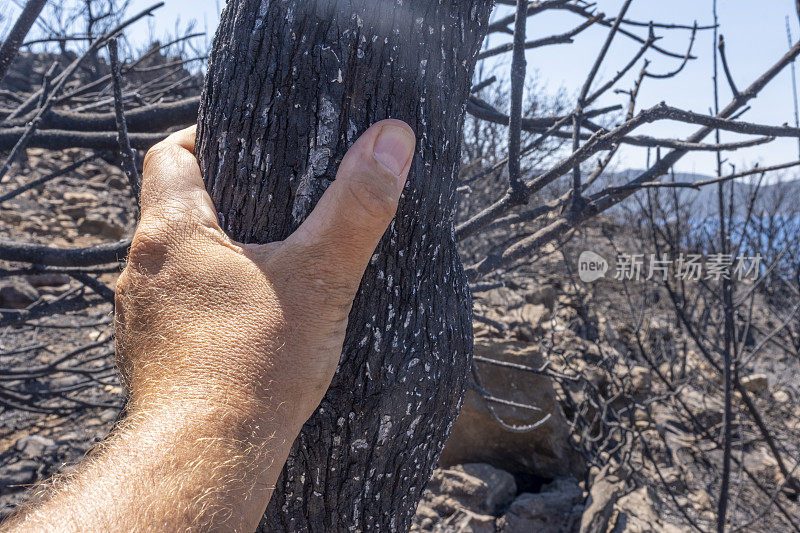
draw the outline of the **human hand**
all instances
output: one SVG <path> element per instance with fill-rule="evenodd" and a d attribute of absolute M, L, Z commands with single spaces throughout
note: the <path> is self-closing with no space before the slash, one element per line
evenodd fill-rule
<path fill-rule="evenodd" d="M 116 332 L 118 364 L 130 394 L 130 409 L 134 411 L 158 402 L 201 400 L 243 411 L 245 416 L 280 418 L 295 435 L 322 399 L 339 361 L 350 307 L 369 259 L 394 215 L 416 145 L 412 130 L 400 120 L 384 120 L 372 126 L 358 139 L 343 158 L 336 177 L 306 221 L 287 240 L 261 245 L 243 245 L 230 240 L 218 225 L 216 211 L 204 187 L 199 167 L 194 157 L 195 127 L 177 132 L 151 149 L 145 158 L 141 200 L 141 219 L 132 242 L 128 263 L 116 286 Z"/>
<path fill-rule="evenodd" d="M 145 160 L 141 199 L 141 218 L 133 239 L 128 264 L 117 282 L 115 319 L 118 366 L 130 394 L 126 417 L 97 451 L 84 460 L 70 479 L 43 485 L 32 505 L 2 526 L 7 531 L 255 530 L 294 440 L 324 395 L 339 361 L 350 307 L 367 264 L 395 212 L 416 144 L 410 128 L 398 120 L 385 120 L 370 127 L 346 153 L 335 179 L 304 223 L 287 240 L 263 245 L 243 245 L 230 240 L 221 229 L 193 153 L 195 128 L 179 131 L 149 151 Z"/>

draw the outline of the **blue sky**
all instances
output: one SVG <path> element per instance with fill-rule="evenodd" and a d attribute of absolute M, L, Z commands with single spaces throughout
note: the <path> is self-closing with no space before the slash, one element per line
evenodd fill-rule
<path fill-rule="evenodd" d="M 793 0 L 720 0 L 718 7 L 720 31 L 725 37 L 727 54 L 737 86 L 742 91 L 788 50 L 785 16 L 789 15 L 794 40 L 800 38 Z M 712 67 L 713 55 L 713 32 L 699 32 L 694 48 L 697 59 L 690 62 L 678 77 L 667 80 L 645 79 L 639 98 L 639 110 L 662 102 L 707 114 L 713 103 Z M 596 26 L 579 35 L 571 45 L 557 45 L 530 51 L 527 56 L 529 68 L 538 69 L 536 74 L 552 90 L 563 87 L 571 94 L 577 94 L 609 30 Z M 701 26 L 712 22 L 711 0 L 635 0 L 626 17 L 635 20 L 691 24 L 696 20 Z M 791 75 L 788 68 L 752 102 L 752 108 L 742 119 L 774 124 L 794 121 Z M 757 161 L 764 165 L 798 159 L 797 139 L 775 141 L 768 146 L 743 150 L 727 155 L 730 162 L 743 170 Z M 528 39 L 565 31 L 579 22 L 573 14 L 548 13 L 529 19 Z M 617 37 L 600 72 L 595 87 L 614 75 L 638 50 L 638 43 Z M 679 171 L 713 173 L 716 166 L 714 154 L 689 154 L 676 166 Z M 642 133 L 665 137 L 684 137 L 694 131 L 695 127 L 672 122 L 660 122 L 641 129 Z M 686 52 L 690 32 L 674 30 L 657 32 L 665 37 L 658 44 L 675 52 Z M 620 168 L 639 168 L 645 165 L 645 150 L 629 148 L 621 152 Z M 679 64 L 678 60 L 652 53 L 647 56 L 652 61 L 651 72 L 669 72 Z M 617 14 L 622 4 L 622 0 L 597 0 L 597 8 L 610 16 Z M 610 95 L 596 105 L 627 104 L 626 95 Z M 723 108 L 732 96 L 724 80 L 720 87 L 720 104 Z M 637 73 L 637 68 L 617 86 L 629 90 Z M 740 137 L 723 134 L 723 141 L 733 141 Z M 636 32 L 644 37 L 647 29 L 641 28 Z"/>
<path fill-rule="evenodd" d="M 719 0 L 719 19 L 734 77 L 740 90 L 747 86 L 788 50 L 785 27 L 785 17 L 789 15 L 794 39 L 800 39 L 800 30 L 793 0 Z M 608 30 L 599 26 L 586 30 L 570 45 L 556 45 L 529 51 L 527 55 L 531 79 L 535 77 L 552 92 L 564 88 L 569 95 L 576 95 Z M 712 31 L 699 32 L 694 50 L 697 60 L 691 61 L 678 77 L 670 80 L 646 80 L 640 93 L 639 110 L 662 101 L 706 114 L 713 103 L 711 76 L 713 40 Z M 165 5 L 147 22 L 140 22 L 129 34 L 131 40 L 145 42 L 152 32 L 157 37 L 174 34 L 177 23 L 182 27 L 194 20 L 199 30 L 207 29 L 211 40 L 224 0 L 214 1 L 167 0 Z M 634 0 L 627 18 L 645 21 L 710 24 L 711 20 L 711 0 Z M 788 68 L 761 93 L 743 120 L 776 124 L 794 121 L 790 73 Z M 787 139 L 777 141 L 767 146 L 746 149 L 727 156 L 739 170 L 758 162 L 765 165 L 798 159 L 797 140 Z M 567 13 L 548 13 L 531 18 L 528 27 L 528 38 L 532 39 L 564 31 L 580 23 L 581 19 Z M 638 50 L 638 45 L 627 39 L 618 37 L 599 73 L 595 87 L 611 76 Z M 716 166 L 713 154 L 697 154 L 685 157 L 676 168 L 681 171 L 711 173 Z M 693 131 L 694 127 L 668 122 L 661 122 L 642 129 L 642 133 L 666 137 L 684 137 Z M 683 54 L 688 44 L 689 31 L 662 31 L 661 46 Z M 630 148 L 621 152 L 618 168 L 639 168 L 645 164 L 645 150 Z M 676 68 L 678 60 L 650 53 L 651 71 L 664 72 Z M 597 8 L 610 16 L 618 12 L 623 0 L 597 0 Z M 628 104 L 625 95 L 609 95 L 595 105 Z M 133 0 L 130 13 L 152 5 L 152 0 Z M 719 102 L 724 106 L 731 96 L 726 84 L 722 83 Z M 633 73 L 618 84 L 620 88 L 631 88 Z M 737 140 L 736 136 L 723 134 L 723 141 Z M 646 28 L 634 29 L 644 37 Z M 504 35 L 498 42 L 508 40 Z"/>

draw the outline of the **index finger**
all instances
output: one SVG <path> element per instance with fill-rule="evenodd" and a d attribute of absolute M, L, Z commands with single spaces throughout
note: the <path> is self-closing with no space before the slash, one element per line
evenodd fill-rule
<path fill-rule="evenodd" d="M 217 227 L 216 209 L 205 188 L 200 169 L 194 154 L 194 145 L 197 127 L 193 126 L 174 133 L 151 148 L 145 155 L 140 202 L 142 218 L 159 217 L 168 214 L 174 217 L 177 214 L 190 220 L 194 219 L 210 227 Z"/>
<path fill-rule="evenodd" d="M 194 154 L 196 135 L 196 124 L 173 133 L 161 142 L 175 144 Z"/>

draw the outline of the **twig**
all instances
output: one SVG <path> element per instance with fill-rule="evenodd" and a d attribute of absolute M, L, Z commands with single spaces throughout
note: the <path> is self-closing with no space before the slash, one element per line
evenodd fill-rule
<path fill-rule="evenodd" d="M 647 73 L 646 76 L 651 78 L 662 79 L 672 78 L 681 72 L 685 67 L 688 64 L 696 37 L 697 29 L 699 29 L 695 21 L 688 46 L 687 51 L 680 64 L 675 70 L 662 74 Z"/>
<path fill-rule="evenodd" d="M 720 34 L 718 48 L 720 57 L 725 75 L 731 90 L 734 98 L 738 96 L 739 92 L 734 82 L 733 77 L 729 68 L 725 52 L 725 47 L 724 36 Z"/>
<path fill-rule="evenodd" d="M 751 175 L 764 173 L 793 167 L 800 166 L 800 160 L 787 163 L 779 164 L 768 167 L 759 167 L 757 166 L 750 170 L 731 174 L 725 176 L 692 182 L 664 182 L 660 181 L 639 183 L 634 185 L 630 184 L 608 188 L 606 192 L 628 190 L 640 188 L 690 188 L 698 190 L 702 187 L 713 184 Z"/>
<path fill-rule="evenodd" d="M 37 114 L 34 118 L 25 128 L 23 133 L 19 138 L 11 150 L 0 169 L 0 183 L 2 182 L 5 175 L 21 152 L 27 147 L 29 141 L 36 131 L 43 115 L 48 111 L 53 101 L 51 97 L 52 93 L 51 88 L 51 80 L 57 63 L 53 63 L 44 76 L 42 87 L 40 108 Z"/>
<path fill-rule="evenodd" d="M 470 90 L 470 94 L 474 94 L 479 92 L 485 88 L 491 85 L 497 81 L 497 76 L 492 76 L 473 86 Z"/>
<path fill-rule="evenodd" d="M 148 105 L 125 111 L 125 115 L 127 127 L 130 132 L 159 132 L 175 126 L 182 126 L 196 121 L 200 98 L 195 96 L 181 100 Z M 69 111 L 53 110 L 41 119 L 40 125 L 41 129 L 53 129 L 94 132 L 111 130 L 116 128 L 116 112 L 102 113 L 77 113 Z M 5 127 L 19 127 L 30 121 L 34 117 L 30 115 L 19 119 L 7 121 Z"/>
<path fill-rule="evenodd" d="M 511 66 L 511 90 L 509 120 L 508 153 L 508 164 L 509 182 L 511 202 L 516 205 L 527 203 L 528 197 L 520 175 L 520 159 L 522 107 L 526 69 L 525 46 L 528 0 L 517 0 L 517 6 L 514 29 L 513 52 Z"/>
<path fill-rule="evenodd" d="M 135 162 L 135 155 L 131 147 L 128 134 L 122 97 L 120 66 L 118 57 L 117 40 L 111 39 L 108 45 L 112 75 L 115 114 L 120 154 L 122 162 L 122 166 L 130 184 L 131 192 L 137 207 L 139 206 L 140 178 Z"/>
<path fill-rule="evenodd" d="M 69 273 L 68 275 L 91 289 L 108 302 L 114 304 L 114 291 L 107 286 L 106 285 L 90 275 L 85 273 Z"/>

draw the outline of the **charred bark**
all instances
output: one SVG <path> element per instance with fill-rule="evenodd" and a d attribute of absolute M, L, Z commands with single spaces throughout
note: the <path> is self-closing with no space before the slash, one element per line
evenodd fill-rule
<path fill-rule="evenodd" d="M 418 135 L 418 148 L 397 214 L 384 236 L 364 276 L 351 313 L 341 361 L 327 395 L 295 443 L 261 525 L 263 531 L 406 531 L 460 406 L 472 352 L 471 299 L 454 241 L 453 220 L 462 125 L 476 55 L 486 30 L 492 0 L 229 0 L 215 39 L 199 116 L 197 155 L 224 230 L 243 242 L 265 242 L 283 239 L 306 217 L 331 181 L 344 152 L 371 123 L 388 117 L 406 120 Z"/>

